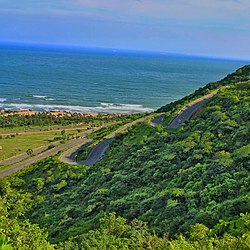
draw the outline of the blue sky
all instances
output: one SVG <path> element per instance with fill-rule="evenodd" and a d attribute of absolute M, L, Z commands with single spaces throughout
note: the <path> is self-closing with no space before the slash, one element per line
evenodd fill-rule
<path fill-rule="evenodd" d="M 164 52 L 214 56 L 221 57 L 250 59 L 250 0 L 143 0 L 0 0 L 0 42 L 22 42 L 46 44 L 74 45 L 88 47 L 120 48 L 125 49 L 159 51 Z"/>

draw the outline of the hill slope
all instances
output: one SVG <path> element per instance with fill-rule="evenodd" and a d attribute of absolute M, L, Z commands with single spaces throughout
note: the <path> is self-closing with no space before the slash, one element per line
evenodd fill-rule
<path fill-rule="evenodd" d="M 219 82 L 207 85 L 204 90 L 219 88 L 218 94 L 205 104 L 202 111 L 189 121 L 184 123 L 178 130 L 168 130 L 161 126 L 153 127 L 146 123 L 138 124 L 121 135 L 112 143 L 110 148 L 103 160 L 91 167 L 81 166 L 70 166 L 61 163 L 54 157 L 38 163 L 5 181 L 17 192 L 30 192 L 35 202 L 26 214 L 32 222 L 37 223 L 43 228 L 48 228 L 50 242 L 64 241 L 71 236 L 76 236 L 96 227 L 99 218 L 103 216 L 105 212 L 114 212 L 126 218 L 128 222 L 136 218 L 148 222 L 149 227 L 160 234 L 166 233 L 172 236 L 176 233 L 188 231 L 191 224 L 202 223 L 209 227 L 213 226 L 221 219 L 230 219 L 237 218 L 241 212 L 248 212 L 250 208 L 249 196 L 250 182 L 249 168 L 250 158 L 250 94 L 250 83 L 249 78 L 250 66 L 246 66 Z M 174 112 L 188 100 L 194 99 L 193 95 L 177 103 L 164 107 L 159 111 Z M 233 82 L 236 75 L 239 82 Z M 200 96 L 196 92 L 195 97 Z"/>

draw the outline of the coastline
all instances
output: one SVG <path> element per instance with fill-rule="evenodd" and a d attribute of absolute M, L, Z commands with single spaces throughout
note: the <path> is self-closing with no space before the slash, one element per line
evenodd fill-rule
<path fill-rule="evenodd" d="M 119 113 L 113 114 L 101 113 L 83 113 L 79 112 L 61 111 L 44 111 L 26 110 L 0 110 L 0 117 L 2 116 L 6 117 L 7 116 L 16 116 L 14 115 L 21 116 L 29 116 L 43 114 L 60 117 L 64 117 L 66 116 L 70 117 L 76 115 L 83 117 L 97 117 L 101 116 L 106 118 L 115 117 L 119 117 L 125 115 L 129 115 L 127 114 Z"/>

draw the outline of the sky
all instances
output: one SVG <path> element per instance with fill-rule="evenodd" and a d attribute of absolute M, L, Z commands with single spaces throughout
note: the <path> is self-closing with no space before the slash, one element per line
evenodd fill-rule
<path fill-rule="evenodd" d="M 231 58 L 238 58 L 250 60 L 250 0 L 0 0 L 0 42 L 8 42 L 62 45 L 89 47 L 111 48 L 135 50 L 157 51 L 161 52 Z"/>

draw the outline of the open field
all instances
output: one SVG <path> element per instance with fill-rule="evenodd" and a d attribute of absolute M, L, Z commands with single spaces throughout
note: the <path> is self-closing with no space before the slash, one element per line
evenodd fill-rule
<path fill-rule="evenodd" d="M 27 149 L 32 149 L 43 146 L 50 145 L 53 141 L 57 141 L 61 139 L 62 139 L 61 131 L 49 131 L 45 133 L 43 132 L 31 133 L 27 132 L 24 134 L 15 135 L 11 136 L 3 136 L 3 137 L 0 141 L 0 145 L 3 149 L 0 149 L 0 161 L 14 156 L 22 153 L 26 152 Z M 66 135 L 73 135 L 78 134 L 79 130 L 74 129 L 72 130 L 66 130 Z M 85 129 L 81 129 L 82 132 Z"/>
<path fill-rule="evenodd" d="M 44 126 L 34 126 L 27 128 L 22 127 L 8 128 L 0 128 L 0 135 L 11 134 L 19 133 L 23 133 L 42 132 L 46 132 L 64 130 L 83 129 L 87 128 L 87 126 L 83 125 L 79 125 L 71 124 L 73 125 L 62 126 L 62 125 Z"/>

